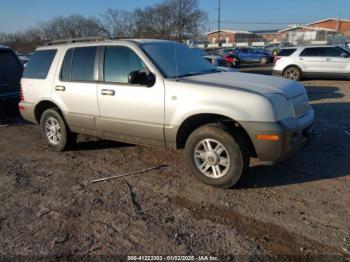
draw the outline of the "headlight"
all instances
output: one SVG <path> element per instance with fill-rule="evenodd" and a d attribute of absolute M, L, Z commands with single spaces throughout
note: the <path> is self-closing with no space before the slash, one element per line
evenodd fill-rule
<path fill-rule="evenodd" d="M 273 105 L 275 112 L 277 121 L 280 120 L 290 118 L 294 116 L 294 113 L 291 104 L 285 96 L 278 94 L 268 94 L 267 97 L 269 100 Z"/>
<path fill-rule="evenodd" d="M 294 117 L 299 117 L 303 115 L 308 109 L 310 107 L 307 95 L 305 94 L 289 99 L 290 103 L 292 106 Z"/>

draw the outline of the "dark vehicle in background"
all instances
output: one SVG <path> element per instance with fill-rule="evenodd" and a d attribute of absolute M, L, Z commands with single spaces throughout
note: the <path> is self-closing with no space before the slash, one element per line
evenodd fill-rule
<path fill-rule="evenodd" d="M 23 67 L 15 53 L 9 48 L 4 46 L 0 46 L 0 102 L 11 100 L 19 100 L 20 79 L 23 71 Z"/>
<path fill-rule="evenodd" d="M 256 63 L 265 64 L 273 61 L 273 56 L 268 52 L 261 49 L 249 47 L 238 47 L 236 48 L 235 48 L 232 54 L 238 59 L 240 64 L 245 63 Z"/>
<path fill-rule="evenodd" d="M 279 53 L 281 49 L 287 47 L 291 47 L 291 44 L 287 42 L 271 42 L 273 43 L 269 43 L 264 46 L 263 49 L 264 50 L 270 53 L 274 56 L 275 56 Z"/>

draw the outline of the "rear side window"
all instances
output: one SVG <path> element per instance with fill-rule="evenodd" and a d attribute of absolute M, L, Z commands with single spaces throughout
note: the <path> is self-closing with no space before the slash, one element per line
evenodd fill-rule
<path fill-rule="evenodd" d="M 41 50 L 34 52 L 34 53 L 31 57 L 25 69 L 23 76 L 24 78 L 37 79 L 46 79 L 47 76 L 51 66 L 53 60 L 56 54 L 57 50 Z"/>
<path fill-rule="evenodd" d="M 295 49 L 282 49 L 278 54 L 278 56 L 282 56 L 286 57 L 291 55 L 297 50 Z"/>
<path fill-rule="evenodd" d="M 304 49 L 300 55 L 300 56 L 305 57 L 317 57 L 322 56 L 323 53 L 322 48 L 307 48 L 305 49 Z"/>
<path fill-rule="evenodd" d="M 95 47 L 83 47 L 81 48 L 75 48 L 72 62 L 71 75 L 71 80 L 76 81 L 94 81 L 94 69 L 96 53 L 97 48 Z"/>
<path fill-rule="evenodd" d="M 75 49 L 69 49 L 66 53 L 62 66 L 61 75 L 61 79 L 66 80 L 71 80 L 71 67 L 74 50 Z"/>

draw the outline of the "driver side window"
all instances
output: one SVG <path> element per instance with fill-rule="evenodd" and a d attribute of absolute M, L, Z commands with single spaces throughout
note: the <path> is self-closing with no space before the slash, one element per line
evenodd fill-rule
<path fill-rule="evenodd" d="M 131 72 L 141 70 L 147 69 L 143 62 L 133 50 L 127 47 L 123 46 L 107 46 L 105 50 L 104 65 L 104 82 L 121 83 L 128 83 L 128 77 Z"/>

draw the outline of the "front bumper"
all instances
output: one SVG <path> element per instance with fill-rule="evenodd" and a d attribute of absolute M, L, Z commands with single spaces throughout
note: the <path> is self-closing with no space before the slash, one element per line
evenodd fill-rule
<path fill-rule="evenodd" d="M 273 123 L 259 122 L 243 122 L 241 124 L 249 134 L 255 149 L 258 159 L 267 164 L 272 164 L 279 162 L 298 150 L 310 139 L 313 133 L 314 125 L 314 111 L 311 107 L 302 117 L 296 118 L 292 118 Z M 260 140 L 256 138 L 256 134 L 278 135 L 280 139 L 276 141 Z"/>

